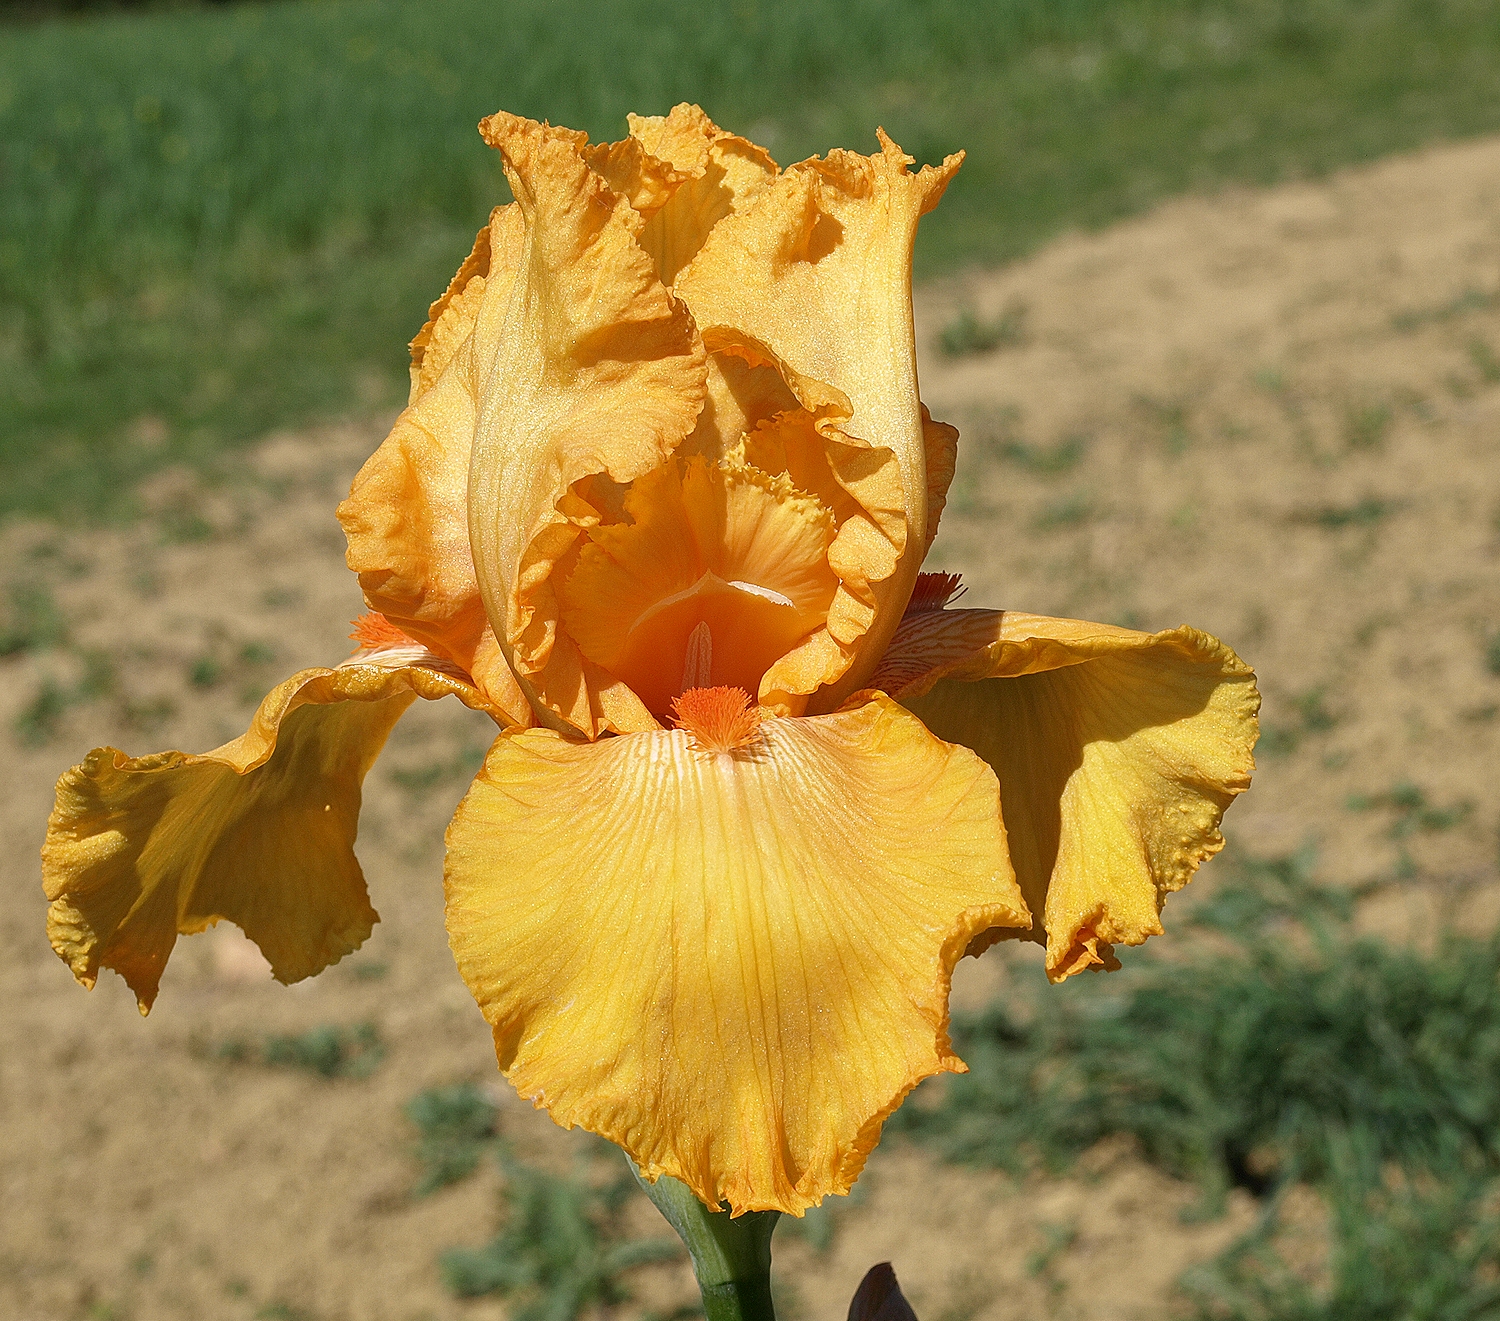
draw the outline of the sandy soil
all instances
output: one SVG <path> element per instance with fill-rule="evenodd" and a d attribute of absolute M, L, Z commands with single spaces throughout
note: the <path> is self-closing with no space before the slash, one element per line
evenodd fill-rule
<path fill-rule="evenodd" d="M 1496 914 L 1500 677 L 1486 666 L 1500 607 L 1500 141 L 1433 150 L 1311 185 L 1182 201 L 1100 235 L 1065 237 L 1023 264 L 923 291 L 924 395 L 966 435 L 954 500 L 932 559 L 970 583 L 968 602 L 1162 627 L 1188 621 L 1224 636 L 1261 670 L 1268 735 L 1255 788 L 1226 821 L 1236 848 L 1276 855 L 1312 843 L 1331 884 L 1404 875 L 1367 917 L 1390 936 L 1423 935 L 1438 917 L 1488 924 Z M 487 738 L 487 723 L 456 705 L 415 709 L 369 780 L 359 849 L 383 921 L 364 950 L 310 984 L 279 988 L 239 933 L 226 928 L 180 943 L 154 1014 L 143 1022 L 117 978 L 85 995 L 46 947 L 36 858 L 55 775 L 93 744 L 204 749 L 240 731 L 259 694 L 293 669 L 342 657 L 347 621 L 361 608 L 331 508 L 381 431 L 377 424 L 271 439 L 251 456 L 239 481 L 211 489 L 180 473 L 152 483 L 153 518 L 129 530 L 82 534 L 20 523 L 0 530 L 0 576 L 49 590 L 67 627 L 58 644 L 0 660 L 1 813 L 7 846 L 0 862 L 0 1314 L 32 1321 L 281 1317 L 383 1321 L 503 1317 L 499 1302 L 458 1303 L 443 1291 L 433 1262 L 443 1248 L 487 1240 L 497 1221 L 496 1171 L 419 1201 L 404 1102 L 423 1087 L 467 1078 L 494 1084 L 503 1130 L 529 1159 L 564 1161 L 576 1142 L 510 1095 L 496 1075 L 485 1027 L 452 967 L 440 923 L 441 831 Z M 1073 1179 L 1023 1182 L 940 1167 L 922 1153 L 890 1144 L 877 1154 L 826 1255 L 793 1238 L 778 1253 L 787 1312 L 837 1318 L 866 1267 L 890 1257 L 925 1321 L 1161 1317 L 1183 1269 L 1220 1249 L 1253 1214 L 1242 1201 L 1217 1223 L 1183 1223 L 1194 1195 L 1113 1148 L 1094 1153 Z M 388 1053 L 369 1080 L 330 1080 L 221 1059 L 222 1042 L 363 1021 L 377 1024 Z M 930 346 L 962 307 L 987 315 L 1024 305 L 1024 342 L 953 362 Z M 976 1003 L 1010 975 L 1040 977 L 1030 949 L 968 965 L 958 995 Z M 1410 783 L 1435 811 L 1398 839 L 1395 809 L 1348 804 Z M 662 1307 L 689 1296 L 683 1266 L 643 1279 L 643 1297 Z"/>

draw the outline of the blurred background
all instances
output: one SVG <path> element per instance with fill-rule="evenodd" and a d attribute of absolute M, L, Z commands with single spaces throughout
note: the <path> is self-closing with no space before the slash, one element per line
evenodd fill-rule
<path fill-rule="evenodd" d="M 7 833 L 0 898 L 0 1313 L 32 1320 L 687 1317 L 695 1296 L 683 1261 L 640 1244 L 660 1235 L 609 1152 L 520 1105 L 496 1073 L 485 1026 L 453 970 L 440 925 L 442 830 L 487 744 L 487 723 L 460 708 L 412 711 L 369 780 L 359 850 L 383 921 L 364 950 L 303 987 L 273 986 L 256 950 L 229 928 L 181 942 L 149 1021 L 112 976 L 86 996 L 46 947 L 36 859 L 56 775 L 93 745 L 203 750 L 239 733 L 261 693 L 300 666 L 336 661 L 360 603 L 331 510 L 405 398 L 407 344 L 506 186 L 475 121 L 499 107 L 617 139 L 625 118 L 691 100 L 786 164 L 837 145 L 872 151 L 877 122 L 922 163 L 963 147 L 968 161 L 917 242 L 923 397 L 964 435 L 954 494 L 929 566 L 963 572 L 972 604 L 1218 633 L 1258 668 L 1267 697 L 1256 787 L 1225 819 L 1230 846 L 1166 912 L 1168 933 L 1114 974 L 1047 988 L 1036 950 L 998 949 L 962 969 L 955 1036 L 973 1072 L 917 1090 L 851 1197 L 779 1232 L 779 1307 L 787 1321 L 839 1316 L 865 1268 L 890 1257 L 924 1321 L 1149 1317 L 1427 1321 L 1500 1315 L 1500 747 L 1500 8 L 1486 0 L 732 0 L 288 1 L 195 5 L 0 3 L 0 815 Z"/>

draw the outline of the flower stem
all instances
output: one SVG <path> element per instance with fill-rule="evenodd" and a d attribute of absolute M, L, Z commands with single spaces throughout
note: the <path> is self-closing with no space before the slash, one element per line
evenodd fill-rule
<path fill-rule="evenodd" d="M 776 1211 L 749 1212 L 733 1218 L 726 1211 L 707 1208 L 682 1182 L 664 1175 L 651 1184 L 631 1165 L 644 1190 L 688 1248 L 703 1301 L 706 1321 L 775 1321 L 770 1285 L 771 1238 L 780 1214 Z"/>

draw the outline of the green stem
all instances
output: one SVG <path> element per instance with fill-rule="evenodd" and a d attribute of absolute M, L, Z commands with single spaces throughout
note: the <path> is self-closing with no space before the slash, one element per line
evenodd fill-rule
<path fill-rule="evenodd" d="M 664 1176 L 650 1184 L 635 1171 L 638 1181 L 689 1250 L 702 1297 L 707 1321 L 775 1321 L 770 1285 L 771 1238 L 780 1214 L 776 1211 L 748 1212 L 732 1219 L 727 1211 L 711 1209 L 701 1202 L 683 1182 Z"/>

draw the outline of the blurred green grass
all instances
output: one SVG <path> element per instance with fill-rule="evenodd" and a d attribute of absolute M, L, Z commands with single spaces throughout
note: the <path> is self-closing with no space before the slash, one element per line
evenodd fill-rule
<path fill-rule="evenodd" d="M 723 123 L 765 141 L 783 163 L 838 144 L 870 149 L 879 122 L 922 162 L 966 146 L 971 157 L 942 208 L 924 224 L 920 273 L 1015 257 L 1067 226 L 1097 226 L 1183 189 L 1302 176 L 1431 141 L 1500 128 L 1500 11 L 1488 0 L 1032 0 L 928 0 L 744 0 L 705 6 L 686 0 L 514 0 L 504 5 L 467 0 L 331 0 L 51 21 L 0 29 L 0 510 L 96 518 L 130 513 L 133 481 L 167 462 L 214 466 L 239 443 L 273 429 L 400 401 L 405 345 L 505 186 L 474 122 L 498 106 L 618 137 L 626 110 L 662 113 L 678 100 L 696 100 Z"/>

